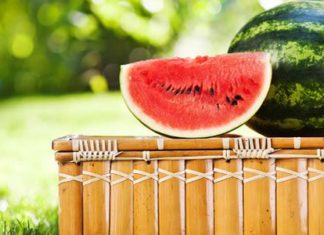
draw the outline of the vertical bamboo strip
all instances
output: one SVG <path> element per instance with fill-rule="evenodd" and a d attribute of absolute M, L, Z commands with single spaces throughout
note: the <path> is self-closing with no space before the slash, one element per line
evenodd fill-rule
<path fill-rule="evenodd" d="M 94 176 L 90 176 L 85 173 L 88 172 L 96 174 L 100 176 L 105 177 L 105 179 L 109 180 L 109 176 L 104 175 L 109 174 L 110 168 L 110 161 L 94 161 L 90 162 L 83 162 L 83 170 L 84 174 L 83 177 L 85 185 L 83 187 L 83 215 L 84 223 L 83 221 L 84 234 L 90 235 L 103 234 L 109 234 L 109 207 L 110 199 L 109 201 L 110 186 L 109 182 L 104 181 L 103 179 L 99 179 Z M 97 180 L 91 183 L 89 180 Z"/>
<path fill-rule="evenodd" d="M 282 182 L 277 184 L 277 235 L 302 235 L 307 234 L 308 230 L 307 222 L 307 181 L 303 179 L 297 178 Z M 297 159 L 286 159 L 284 160 L 277 160 L 277 167 L 279 167 L 297 172 L 305 172 L 307 169 L 307 161 L 304 159 L 295 160 Z M 277 172 L 277 179 L 284 177 L 291 175 L 286 173 L 281 172 Z"/>
<path fill-rule="evenodd" d="M 309 199 L 308 197 L 309 205 L 309 235 L 323 235 L 324 233 L 324 199 L 323 201 L 324 195 L 324 178 L 320 178 L 313 181 L 309 182 Z M 308 167 L 311 168 L 316 169 L 323 172 L 324 170 L 324 163 L 319 160 L 315 159 L 310 159 L 312 160 L 308 160 Z M 315 173 L 311 172 L 309 174 L 309 179 L 313 179 L 312 178 L 319 175 L 319 173 Z"/>
<path fill-rule="evenodd" d="M 136 183 L 136 180 L 142 179 L 147 176 L 135 172 L 134 175 L 134 224 L 134 234 L 137 235 L 149 234 L 150 235 L 158 234 L 158 182 L 154 179 L 150 178 L 140 182 Z M 157 175 L 153 175 L 157 172 L 157 162 L 155 161 L 150 162 L 149 164 L 143 161 L 134 161 L 134 170 L 138 170 L 139 172 L 143 172 L 151 174 L 157 179 Z"/>
<path fill-rule="evenodd" d="M 159 183 L 159 235 L 185 235 L 185 182 L 177 178 L 173 177 L 171 178 Z M 178 161 L 159 161 L 159 168 L 171 173 L 176 173 L 181 172 L 185 170 L 185 163 L 182 159 Z M 168 176 L 167 174 L 160 172 L 159 175 L 159 179 L 163 179 L 163 178 Z M 178 175 L 184 178 L 186 174 Z"/>
<path fill-rule="evenodd" d="M 213 222 L 214 224 L 213 213 L 213 182 L 210 180 L 204 178 L 190 183 L 186 183 L 186 235 L 210 235 L 214 233 Z M 191 170 L 199 172 L 204 174 L 213 171 L 213 160 L 191 160 L 186 162 L 186 170 Z M 187 180 L 197 176 L 195 174 L 187 173 Z M 212 179 L 214 174 L 211 174 Z"/>
<path fill-rule="evenodd" d="M 275 180 L 268 177 L 261 178 L 252 181 L 244 183 L 244 234 L 263 234 L 265 235 L 276 234 L 276 217 L 275 219 L 276 211 L 275 197 L 276 195 L 276 184 Z M 275 171 L 275 160 L 244 160 L 244 168 L 248 168 L 257 170 L 262 172 L 269 173 Z M 258 175 L 257 173 L 244 172 L 244 179 L 246 180 L 251 177 Z"/>
<path fill-rule="evenodd" d="M 215 230 L 215 235 L 219 234 L 234 235 L 243 235 L 243 195 L 242 180 L 235 178 L 229 178 L 214 184 L 214 200 L 215 214 L 214 218 Z M 214 163 L 214 168 L 223 170 L 234 173 L 242 171 L 242 160 L 231 160 L 229 163 L 224 160 L 215 160 Z M 221 173 L 215 173 L 213 178 L 218 179 L 225 175 Z"/>
<path fill-rule="evenodd" d="M 79 235 L 83 234 L 82 231 L 82 183 L 77 181 L 71 181 L 67 182 L 59 184 L 59 235 Z M 74 163 L 67 163 L 65 164 L 59 163 L 59 173 L 61 173 L 73 176 L 77 176 L 81 175 L 81 166 Z M 59 180 L 63 180 L 65 177 L 59 177 Z"/>
<path fill-rule="evenodd" d="M 133 161 L 117 161 L 111 163 L 111 199 L 110 203 L 111 207 L 110 216 L 110 235 L 133 235 L 133 182 L 125 177 L 114 174 L 113 171 L 119 172 L 127 175 L 131 175 L 133 170 Z M 117 180 L 126 179 L 119 183 L 114 184 Z"/>

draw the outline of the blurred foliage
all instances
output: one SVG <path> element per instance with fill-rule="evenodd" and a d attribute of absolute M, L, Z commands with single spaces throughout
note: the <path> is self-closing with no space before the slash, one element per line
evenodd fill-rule
<path fill-rule="evenodd" d="M 257 1 L 241 0 L 116 0 L 72 0 L 68 1 L 58 0 L 0 0 L 0 96 L 27 95 L 36 93 L 51 94 L 89 90 L 100 92 L 118 88 L 119 65 L 157 56 L 189 56 L 199 54 L 211 54 L 225 52 L 230 40 L 242 24 L 249 18 L 262 10 Z"/>

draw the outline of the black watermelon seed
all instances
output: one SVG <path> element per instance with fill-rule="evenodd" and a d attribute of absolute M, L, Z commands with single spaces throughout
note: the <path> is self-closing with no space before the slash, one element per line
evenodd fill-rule
<path fill-rule="evenodd" d="M 236 106 L 238 104 L 237 100 L 232 100 L 231 105 Z"/>
<path fill-rule="evenodd" d="M 171 85 L 169 85 L 166 89 L 166 91 L 169 91 L 171 89 Z"/>
<path fill-rule="evenodd" d="M 190 94 L 192 89 L 192 87 L 189 87 L 186 92 L 186 94 Z"/>
<path fill-rule="evenodd" d="M 240 95 L 236 95 L 234 98 L 237 100 L 243 100 L 243 99 Z"/>
<path fill-rule="evenodd" d="M 180 88 L 178 88 L 175 92 L 174 94 L 176 95 L 180 92 Z"/>
<path fill-rule="evenodd" d="M 226 97 L 226 101 L 229 103 L 231 103 L 231 99 L 227 96 Z"/>
<path fill-rule="evenodd" d="M 212 88 L 211 87 L 209 92 L 211 96 L 214 96 L 214 89 Z"/>
<path fill-rule="evenodd" d="M 194 88 L 195 92 L 200 93 L 201 93 L 201 88 L 200 87 L 196 85 Z"/>

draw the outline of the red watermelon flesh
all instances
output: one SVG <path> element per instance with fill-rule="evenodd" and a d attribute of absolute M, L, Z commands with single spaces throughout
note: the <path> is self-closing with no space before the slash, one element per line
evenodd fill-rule
<path fill-rule="evenodd" d="M 150 128 L 158 132 L 169 136 L 184 137 L 204 137 L 213 136 L 225 133 L 245 123 L 260 107 L 265 98 L 271 84 L 271 67 L 269 54 L 261 52 L 237 53 L 212 57 L 181 58 L 161 59 L 148 60 L 122 66 L 120 77 L 121 88 L 124 99 L 132 113 L 143 123 Z"/>

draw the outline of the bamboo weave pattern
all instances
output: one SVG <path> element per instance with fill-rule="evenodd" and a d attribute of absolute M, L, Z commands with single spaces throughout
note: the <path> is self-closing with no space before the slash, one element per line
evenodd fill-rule
<path fill-rule="evenodd" d="M 231 150 L 229 150 L 229 138 L 223 138 L 222 141 L 224 150 L 222 156 L 205 156 L 204 159 L 218 159 L 222 158 L 226 160 L 235 159 L 243 159 L 250 158 L 265 159 L 281 157 L 277 153 L 274 153 L 280 149 L 273 149 L 271 145 L 271 138 L 234 138 L 234 147 L 232 150 L 235 154 L 234 158 L 231 154 Z M 100 160 L 108 160 L 112 161 L 117 159 L 122 152 L 118 151 L 118 143 L 116 139 L 110 140 L 86 140 L 76 139 L 72 141 L 72 145 L 75 152 L 73 152 L 73 162 Z M 150 155 L 150 151 L 142 151 L 142 160 L 148 161 L 155 160 L 162 160 L 158 158 L 151 159 Z M 164 148 L 164 139 L 159 137 L 156 141 L 157 149 L 162 151 Z M 300 149 L 301 145 L 301 137 L 294 137 L 294 149 Z M 311 156 L 322 160 L 324 157 L 324 149 L 317 149 L 317 155 Z M 192 156 L 189 158 L 183 157 L 183 159 L 201 159 L 201 156 Z M 141 160 L 138 158 L 129 158 L 128 160 Z"/>
<path fill-rule="evenodd" d="M 260 179 L 264 178 L 268 178 L 277 182 L 280 183 L 294 179 L 299 178 L 310 182 L 324 178 L 324 172 L 317 169 L 312 168 L 308 168 L 308 171 L 298 172 L 283 168 L 279 167 L 276 167 L 276 171 L 269 172 L 265 172 L 245 167 L 244 166 L 243 171 L 234 172 L 230 172 L 223 169 L 215 168 L 209 172 L 200 172 L 189 169 L 183 171 L 177 172 L 170 172 L 163 169 L 159 168 L 157 172 L 151 173 L 135 170 L 130 174 L 125 173 L 120 171 L 113 170 L 109 173 L 102 175 L 97 174 L 92 172 L 82 171 L 83 175 L 73 176 L 61 173 L 58 175 L 64 179 L 59 181 L 59 185 L 67 182 L 74 181 L 83 182 L 83 185 L 87 185 L 93 183 L 97 181 L 102 180 L 113 185 L 129 180 L 135 184 L 143 182 L 143 181 L 152 179 L 160 183 L 162 183 L 173 178 L 175 178 L 188 184 L 201 179 L 206 179 L 214 183 L 218 183 L 227 179 L 234 178 L 243 181 L 243 183 L 248 183 Z M 288 176 L 280 178 L 276 177 L 277 172 L 282 172 L 287 174 Z M 254 174 L 254 176 L 248 178 L 244 178 L 243 175 L 248 172 Z M 119 180 L 111 181 L 111 175 L 116 175 L 120 177 Z M 213 177 L 214 173 L 221 173 L 225 175 L 218 178 Z M 317 175 L 308 179 L 308 172 L 316 173 Z M 186 178 L 184 174 L 189 174 L 194 175 L 194 177 Z M 84 176 L 89 176 L 93 178 L 86 180 L 82 180 Z M 160 179 L 158 176 L 160 172 L 166 175 Z M 134 178 L 135 174 L 143 176 L 136 180 Z"/>

